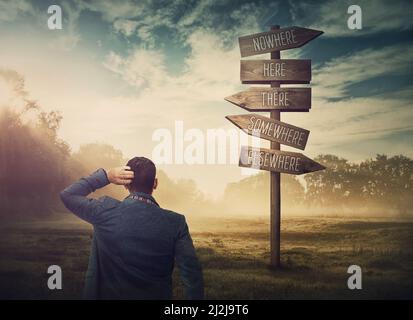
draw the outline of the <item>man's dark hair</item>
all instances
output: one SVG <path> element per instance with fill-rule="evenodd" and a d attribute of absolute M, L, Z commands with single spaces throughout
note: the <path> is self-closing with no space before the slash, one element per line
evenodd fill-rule
<path fill-rule="evenodd" d="M 127 166 L 129 166 L 134 173 L 134 177 L 132 181 L 129 185 L 130 191 L 135 192 L 143 192 L 149 194 L 151 194 L 153 190 L 153 187 L 156 174 L 156 168 L 154 163 L 150 159 L 143 157 L 134 157 L 128 161 Z"/>

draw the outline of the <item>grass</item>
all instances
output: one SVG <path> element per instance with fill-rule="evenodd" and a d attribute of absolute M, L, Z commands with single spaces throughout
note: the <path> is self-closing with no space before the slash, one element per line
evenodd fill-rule
<path fill-rule="evenodd" d="M 193 238 L 204 270 L 206 297 L 210 299 L 413 299 L 413 222 L 397 221 L 314 217 L 310 218 L 284 218 L 282 224 L 282 268 L 278 270 L 269 269 L 269 226 L 267 220 L 258 218 L 228 219 L 189 219 Z M 54 220 L 3 224 L 1 228 L 0 257 L 0 299 L 76 299 L 81 297 L 92 232 L 90 227 L 70 217 Z M 61 265 L 63 272 L 63 290 L 52 291 L 47 289 L 47 267 L 53 264 Z M 363 290 L 349 290 L 347 286 L 347 268 L 353 264 L 359 265 L 363 272 Z M 177 269 L 174 274 L 174 297 L 181 300 L 184 296 Z"/>

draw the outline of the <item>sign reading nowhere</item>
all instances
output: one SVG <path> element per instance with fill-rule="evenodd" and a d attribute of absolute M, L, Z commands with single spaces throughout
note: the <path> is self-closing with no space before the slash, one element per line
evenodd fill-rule
<path fill-rule="evenodd" d="M 241 57 L 245 57 L 260 54 L 294 48 L 300 47 L 323 33 L 322 31 L 321 31 L 293 26 L 292 27 L 269 31 L 241 37 L 239 39 L 239 44 Z"/>

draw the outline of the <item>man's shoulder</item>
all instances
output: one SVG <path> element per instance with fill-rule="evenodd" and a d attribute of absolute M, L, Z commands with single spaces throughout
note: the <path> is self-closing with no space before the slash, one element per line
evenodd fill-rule
<path fill-rule="evenodd" d="M 108 210 L 113 209 L 117 207 L 121 204 L 121 201 L 118 200 L 108 196 L 103 196 L 97 199 L 97 200 L 104 210 Z"/>
<path fill-rule="evenodd" d="M 168 209 L 160 208 L 160 209 L 165 216 L 171 219 L 176 221 L 183 222 L 185 221 L 185 217 L 184 215 Z"/>

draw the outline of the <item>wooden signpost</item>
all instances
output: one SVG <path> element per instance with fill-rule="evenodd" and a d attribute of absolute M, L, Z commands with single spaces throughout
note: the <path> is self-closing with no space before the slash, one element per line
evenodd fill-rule
<path fill-rule="evenodd" d="M 245 115 L 236 115 L 226 116 L 226 118 L 247 133 L 271 141 L 273 141 L 303 150 L 304 150 L 309 136 L 309 131 L 289 124 L 256 114 L 247 114 Z"/>
<path fill-rule="evenodd" d="M 239 166 L 264 170 L 298 175 L 325 169 L 325 167 L 311 159 L 300 153 L 282 151 L 263 148 L 255 148 L 244 146 L 241 149 Z"/>
<path fill-rule="evenodd" d="M 274 29 L 270 31 L 246 36 L 239 38 L 239 44 L 241 55 L 241 57 L 245 57 L 260 54 L 300 47 L 323 33 L 322 31 L 298 27 L 292 26 L 294 27 L 279 29 Z"/>
<path fill-rule="evenodd" d="M 251 60 L 241 61 L 241 80 L 243 84 L 269 84 L 275 81 L 285 84 L 308 83 L 311 81 L 311 60 L 288 60 L 273 59 L 269 60 Z"/>
<path fill-rule="evenodd" d="M 242 146 L 240 155 L 239 166 L 270 171 L 270 235 L 271 267 L 280 268 L 281 195 L 280 190 L 280 173 L 297 174 L 303 174 L 325 169 L 325 167 L 300 153 L 280 151 L 280 143 L 293 147 L 304 150 L 309 136 L 309 131 L 280 121 L 280 111 L 308 111 L 311 107 L 311 88 L 280 88 L 280 84 L 306 84 L 311 82 L 311 60 L 286 60 L 280 59 L 280 50 L 298 48 L 324 32 L 315 30 L 298 27 L 293 27 L 280 29 L 279 26 L 273 26 L 270 31 L 246 36 L 239 38 L 241 57 L 244 57 L 271 52 L 270 60 L 241 60 L 240 71 L 240 79 L 243 84 L 271 84 L 270 88 L 254 88 L 234 94 L 224 99 L 249 111 L 270 111 L 270 118 L 256 114 L 238 115 L 227 116 L 226 118 L 247 133 L 271 141 L 271 149 Z"/>
<path fill-rule="evenodd" d="M 245 91 L 240 92 L 225 98 L 225 100 L 249 111 L 270 111 L 274 110 L 287 111 L 308 111 L 311 107 L 311 88 L 272 88 L 261 87 L 257 88 L 251 88 Z"/>

